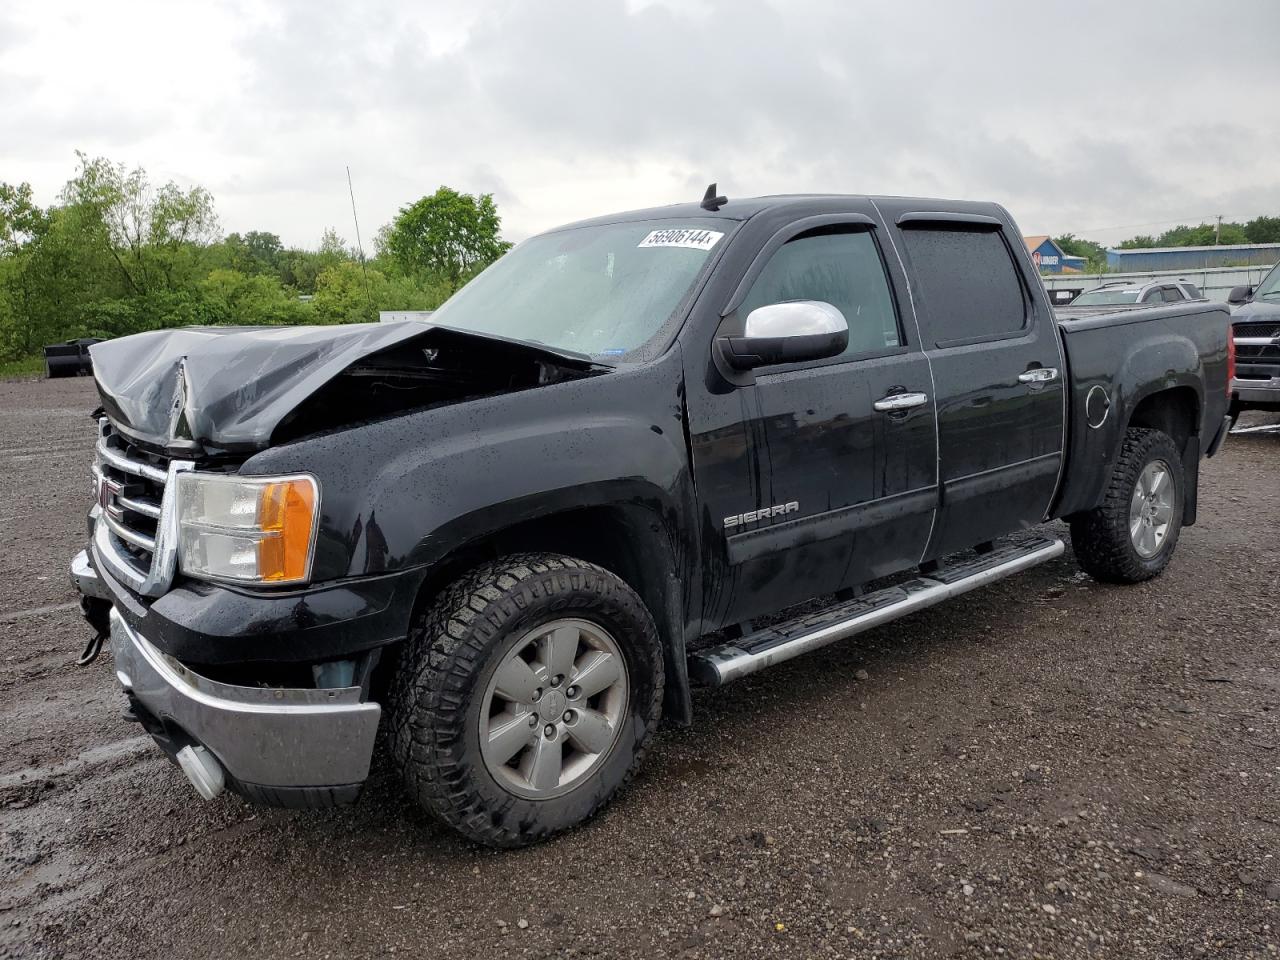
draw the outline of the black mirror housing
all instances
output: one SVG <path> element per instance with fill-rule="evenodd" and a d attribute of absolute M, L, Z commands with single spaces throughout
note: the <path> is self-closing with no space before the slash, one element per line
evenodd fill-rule
<path fill-rule="evenodd" d="M 847 347 L 849 337 L 848 331 L 795 336 L 771 337 L 724 337 L 727 347 L 725 357 L 730 366 L 739 370 L 749 370 L 757 367 L 824 359 L 841 354 Z"/>
<path fill-rule="evenodd" d="M 1230 290 L 1227 300 L 1228 304 L 1240 304 L 1246 302 L 1252 296 L 1253 290 L 1252 286 L 1236 286 Z"/>

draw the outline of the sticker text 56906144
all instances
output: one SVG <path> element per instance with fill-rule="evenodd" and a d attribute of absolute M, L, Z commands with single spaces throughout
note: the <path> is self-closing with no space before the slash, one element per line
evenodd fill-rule
<path fill-rule="evenodd" d="M 676 247 L 703 250 L 710 250 L 724 236 L 722 232 L 708 230 L 679 228 L 652 231 L 638 244 L 638 248 L 657 247 Z"/>

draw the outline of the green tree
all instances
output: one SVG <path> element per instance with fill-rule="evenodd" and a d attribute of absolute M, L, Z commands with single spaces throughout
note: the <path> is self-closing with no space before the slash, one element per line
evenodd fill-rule
<path fill-rule="evenodd" d="M 0 182 L 0 254 L 13 252 L 41 234 L 47 226 L 47 215 L 34 201 L 30 184 L 26 182 L 16 185 Z"/>
<path fill-rule="evenodd" d="M 214 269 L 225 268 L 253 275 L 269 275 L 280 277 L 285 253 L 284 247 L 278 235 L 263 231 L 250 231 L 243 235 L 233 232 L 218 244 L 211 248 L 210 262 L 218 265 Z"/>
<path fill-rule="evenodd" d="M 1103 272 L 1106 268 L 1106 250 L 1101 244 L 1076 237 L 1069 233 L 1052 239 L 1067 255 L 1083 257 L 1086 261 L 1086 269 L 1090 272 Z"/>
<path fill-rule="evenodd" d="M 1161 234 L 1154 245 L 1163 247 L 1182 246 L 1211 246 L 1217 242 L 1221 244 L 1232 244 L 1248 242 L 1242 226 L 1238 223 L 1224 222 L 1219 227 L 1214 224 L 1202 223 L 1196 226 L 1179 225 Z"/>
<path fill-rule="evenodd" d="M 201 322 L 213 324 L 256 324 L 279 325 L 312 322 L 313 312 L 310 304 L 299 301 L 298 297 L 281 285 L 275 277 L 259 274 L 247 274 L 236 270 L 214 269 L 200 282 L 200 302 Z"/>
<path fill-rule="evenodd" d="M 433 275 L 443 278 L 451 289 L 456 289 L 477 272 L 502 255 L 510 246 L 499 238 L 501 221 L 491 194 L 476 196 L 461 193 L 442 185 L 436 192 L 402 208 L 392 223 L 381 231 L 378 238 L 379 252 L 384 254 L 401 270 L 410 275 Z"/>
<path fill-rule="evenodd" d="M 1154 247 L 1158 245 L 1155 238 L 1150 235 L 1139 235 L 1132 238 L 1122 241 L 1118 244 L 1118 248 L 1123 249 L 1133 249 Z"/>
<path fill-rule="evenodd" d="M 1247 226 L 1235 222 L 1225 221 L 1220 224 L 1202 223 L 1196 226 L 1178 225 L 1154 237 L 1147 235 L 1138 236 L 1120 243 L 1119 247 L 1125 249 L 1160 247 L 1228 245 L 1267 241 L 1252 240 Z M 1257 225 L 1257 232 L 1261 234 L 1268 230 L 1267 221 L 1275 218 L 1260 217 L 1249 223 Z M 1276 227 L 1280 230 L 1280 219 L 1276 219 Z"/>
<path fill-rule="evenodd" d="M 1247 222 L 1243 227 L 1248 243 L 1280 243 L 1280 217 L 1264 216 L 1259 216 Z"/>
<path fill-rule="evenodd" d="M 38 345 L 47 325 L 48 311 L 46 303 L 49 283 L 56 281 L 56 274 L 36 268 L 49 268 L 48 258 L 39 258 L 40 242 L 48 233 L 51 215 L 35 204 L 29 183 L 14 185 L 0 182 L 0 361 L 31 354 Z"/>
<path fill-rule="evenodd" d="M 323 232 L 318 250 L 291 249 L 284 252 L 281 258 L 280 276 L 283 283 L 293 288 L 300 294 L 313 295 L 316 291 L 317 278 L 325 270 L 345 262 L 353 261 L 354 257 L 344 241 L 333 228 L 328 228 Z"/>
<path fill-rule="evenodd" d="M 202 186 L 184 191 L 172 182 L 154 189 L 141 166 L 128 171 L 124 165 L 78 153 L 80 171 L 65 187 L 61 196 L 66 206 L 77 210 L 79 227 L 85 231 L 84 242 L 107 249 L 119 272 L 120 278 L 133 294 L 144 296 L 162 289 L 171 292 L 192 286 L 198 264 L 197 249 L 217 239 L 218 225 L 212 197 Z"/>
<path fill-rule="evenodd" d="M 379 310 L 429 310 L 438 307 L 451 292 L 446 284 L 425 285 L 408 277 L 387 275 L 373 267 L 362 268 L 360 264 L 347 260 L 325 269 L 317 279 L 315 296 L 310 305 L 314 308 L 315 322 L 326 323 L 377 322 Z"/>
<path fill-rule="evenodd" d="M 498 238 L 499 221 L 491 196 L 469 197 L 444 188 L 401 211 L 401 216 L 382 231 L 384 257 L 364 265 L 336 230 L 326 230 L 316 249 L 287 249 L 274 232 L 256 230 L 220 238 L 213 198 L 203 187 L 154 186 L 146 171 L 77 153 L 77 168 L 53 205 L 42 210 L 28 184 L 0 184 L 0 361 L 38 356 L 42 345 L 80 336 L 119 336 L 152 329 L 193 324 L 273 324 L 362 322 L 376 320 L 378 310 L 420 310 L 436 308 L 455 288 L 507 248 Z"/>

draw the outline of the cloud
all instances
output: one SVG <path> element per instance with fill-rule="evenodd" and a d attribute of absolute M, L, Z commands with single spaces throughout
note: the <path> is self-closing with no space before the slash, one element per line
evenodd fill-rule
<path fill-rule="evenodd" d="M 50 10 L 0 25 L 0 129 L 21 131 L 0 144 L 0 179 L 29 179 L 51 200 L 78 146 L 211 187 L 227 230 L 272 229 L 290 242 L 313 243 L 327 224 L 350 233 L 345 167 L 351 165 L 365 234 L 438 185 L 494 193 L 513 239 L 582 216 L 697 197 L 710 179 L 731 195 L 822 191 L 918 194 L 994 199 L 1006 204 L 1029 232 L 1067 232 L 1223 212 L 1231 216 L 1280 212 L 1280 133 L 1261 106 L 1280 101 L 1280 62 L 1267 47 L 1280 32 L 1280 4 L 1259 0 L 1226 13 L 1193 0 L 1115 4 L 1093 0 L 1053 9 L 1004 0 L 972 6 L 937 2 L 861 3 L 844 0 L 705 0 L 697 4 L 611 0 L 479 0 L 463 9 L 451 4 L 291 2 L 269 8 L 217 2 L 197 9 L 156 4 L 86 16 L 72 0 L 50 0 Z M 14 77 L 36 78 L 32 93 L 19 95 Z M 1106 242 L 1129 234 L 1122 229 L 1096 232 Z"/>

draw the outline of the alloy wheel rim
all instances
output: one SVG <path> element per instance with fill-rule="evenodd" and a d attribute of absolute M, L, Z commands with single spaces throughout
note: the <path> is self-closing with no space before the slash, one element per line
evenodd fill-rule
<path fill-rule="evenodd" d="M 629 685 L 625 660 L 616 639 L 599 625 L 582 619 L 558 619 L 526 632 L 506 652 L 488 683 L 481 705 L 479 729 L 481 752 L 486 769 L 501 787 L 522 798 L 538 800 L 551 799 L 571 791 L 600 767 L 616 746 L 629 705 Z"/>
<path fill-rule="evenodd" d="M 1148 463 L 1141 473 L 1135 486 L 1131 501 L 1129 520 L 1131 541 L 1136 552 L 1144 559 L 1150 559 L 1158 555 L 1164 546 L 1171 528 L 1173 516 L 1174 486 L 1172 471 L 1162 459 Z"/>

